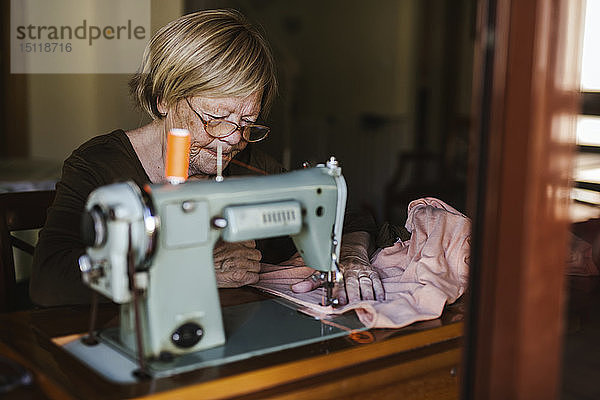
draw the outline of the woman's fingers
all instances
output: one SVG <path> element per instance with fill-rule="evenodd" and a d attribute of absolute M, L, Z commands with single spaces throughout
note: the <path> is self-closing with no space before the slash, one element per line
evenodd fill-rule
<path fill-rule="evenodd" d="M 364 300 L 372 300 L 381 301 L 385 300 L 385 291 L 379 275 L 372 268 L 368 261 L 364 261 L 356 257 L 351 258 L 342 263 L 341 268 L 343 272 L 344 281 L 344 285 L 336 285 L 334 292 L 334 297 L 338 299 L 338 304 L 343 305 Z M 282 277 L 298 279 L 304 279 L 290 286 L 294 293 L 304 293 L 312 291 L 322 286 L 325 279 L 325 274 L 319 271 L 306 267 L 294 267 L 294 264 L 299 265 L 304 265 L 301 258 L 297 253 L 294 257 L 278 266 L 263 266 L 262 275 L 263 279 L 281 279 Z"/>
<path fill-rule="evenodd" d="M 216 274 L 218 287 L 223 288 L 234 288 L 258 282 L 259 276 L 257 272 L 238 269 L 233 270 L 225 271 L 217 271 Z"/>
<path fill-rule="evenodd" d="M 362 300 L 375 300 L 375 297 L 373 291 L 373 283 L 369 277 L 360 277 L 359 280 L 361 295 Z"/>
<path fill-rule="evenodd" d="M 337 289 L 334 296 L 338 298 L 340 305 L 356 302 L 363 300 L 374 300 L 381 301 L 385 300 L 385 292 L 381 281 L 376 271 L 359 270 L 353 270 L 345 271 L 344 276 L 344 286 Z M 321 272 L 316 271 L 307 278 L 291 286 L 292 291 L 296 293 L 304 293 L 309 292 L 321 286 L 324 281 L 324 276 Z"/>
<path fill-rule="evenodd" d="M 335 291 L 334 293 L 334 297 L 338 299 L 339 303 L 338 302 L 339 306 L 342 306 L 348 304 L 348 298 L 346 292 L 346 290 L 343 284 L 340 285 L 336 285 Z"/>
<path fill-rule="evenodd" d="M 360 284 L 358 279 L 358 275 L 353 271 L 349 271 L 344 273 L 345 292 L 346 292 L 348 302 L 351 303 L 356 302 L 361 300 L 360 289 Z"/>
<path fill-rule="evenodd" d="M 251 241 L 232 243 L 226 242 L 219 240 L 215 245 L 213 253 L 214 264 L 218 287 L 238 287 L 256 283 L 259 278 L 258 273 L 261 267 L 260 261 L 262 257 L 260 251 L 255 248 L 255 242 Z"/>
<path fill-rule="evenodd" d="M 380 278 L 376 271 L 374 271 L 368 261 L 362 260 L 357 257 L 354 257 L 341 263 L 344 276 L 345 285 L 348 301 L 352 303 L 362 300 L 372 300 L 383 301 L 385 298 L 385 292 Z"/>
<path fill-rule="evenodd" d="M 376 271 L 373 271 L 373 275 L 370 279 L 372 283 L 373 287 L 373 291 L 375 296 L 376 301 L 384 301 L 385 299 L 385 291 L 379 275 Z"/>
<path fill-rule="evenodd" d="M 302 281 L 291 286 L 292 291 L 296 293 L 304 293 L 309 292 L 319 287 L 323 284 L 324 280 L 323 276 L 320 272 L 315 270 L 316 271 L 306 279 Z"/>

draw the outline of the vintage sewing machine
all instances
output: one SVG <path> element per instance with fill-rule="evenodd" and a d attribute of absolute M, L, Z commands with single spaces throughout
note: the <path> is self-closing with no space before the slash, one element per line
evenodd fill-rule
<path fill-rule="evenodd" d="M 230 242 L 290 235 L 307 265 L 323 272 L 325 278 L 326 302 L 333 304 L 332 288 L 339 276 L 337 268 L 347 194 L 345 181 L 334 157 L 324 164 L 279 175 L 229 178 L 222 181 L 197 181 L 177 185 L 167 184 L 149 185 L 142 191 L 134 183 L 119 183 L 98 188 L 88 198 L 84 220 L 84 235 L 89 246 L 79 261 L 84 283 L 120 305 L 120 324 L 118 329 L 100 334 L 101 341 L 132 359 L 145 359 L 150 361 L 150 373 L 156 376 L 167 375 L 220 362 L 225 359 L 235 360 L 273 349 L 323 339 L 323 335 L 339 334 L 338 330 L 272 301 L 261 310 L 242 308 L 238 310 L 224 310 L 225 324 L 220 305 L 213 260 L 213 248 L 218 238 Z M 282 333 L 262 344 L 261 337 L 269 325 L 278 325 Z M 250 319 L 258 319 L 254 324 L 239 323 Z M 247 333 L 237 328 L 253 325 Z M 79 355 L 84 359 L 98 357 L 93 355 Z"/>

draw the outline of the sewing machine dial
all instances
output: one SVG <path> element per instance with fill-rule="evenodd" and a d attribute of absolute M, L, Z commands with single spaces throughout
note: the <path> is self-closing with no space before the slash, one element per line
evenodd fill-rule
<path fill-rule="evenodd" d="M 129 254 L 133 254 L 134 269 L 139 270 L 146 268 L 153 255 L 156 244 L 156 237 L 158 233 L 158 220 L 154 217 L 149 199 L 145 199 L 140 190 L 135 184 L 128 182 L 103 187 L 93 192 L 88 200 L 82 223 L 82 237 L 87 247 L 87 254 L 82 256 L 79 263 L 83 279 L 100 292 L 108 296 L 118 303 L 129 301 L 131 296 L 127 283 L 128 265 Z"/>

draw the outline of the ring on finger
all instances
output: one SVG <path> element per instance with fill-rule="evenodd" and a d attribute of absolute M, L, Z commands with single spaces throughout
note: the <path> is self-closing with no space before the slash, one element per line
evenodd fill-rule
<path fill-rule="evenodd" d="M 366 278 L 371 279 L 370 274 L 367 272 L 360 272 L 358 275 L 358 279 L 360 280 L 362 278 Z"/>

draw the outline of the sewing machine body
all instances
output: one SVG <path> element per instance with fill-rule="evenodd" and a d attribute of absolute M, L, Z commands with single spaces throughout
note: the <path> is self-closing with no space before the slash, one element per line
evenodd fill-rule
<path fill-rule="evenodd" d="M 219 238 L 231 242 L 290 235 L 307 265 L 334 276 L 337 267 L 346 199 L 346 185 L 337 163 L 320 166 L 279 175 L 231 178 L 222 182 L 200 181 L 176 185 L 149 185 L 144 193 L 132 183 L 120 183 L 99 188 L 90 195 L 86 208 L 94 217 L 95 243 L 87 248 L 87 260 L 80 261 L 84 282 L 121 305 L 120 340 L 129 351 L 136 349 L 135 306 L 132 285 L 139 289 L 138 301 L 144 352 L 145 357 L 156 358 L 165 354 L 185 354 L 224 345 L 225 337 L 213 261 L 213 248 Z M 127 273 L 134 267 L 134 277 Z"/>

